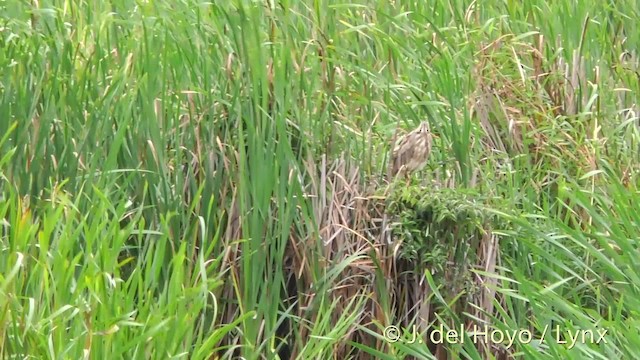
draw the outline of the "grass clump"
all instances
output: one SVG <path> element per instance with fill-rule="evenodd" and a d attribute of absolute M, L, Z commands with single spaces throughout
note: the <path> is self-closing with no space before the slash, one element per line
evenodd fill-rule
<path fill-rule="evenodd" d="M 447 263 L 464 264 L 460 260 L 472 263 L 475 259 L 468 252 L 469 248 L 476 248 L 486 233 L 490 233 L 492 228 L 500 228 L 497 223 L 499 219 L 495 214 L 487 211 L 487 199 L 477 192 L 472 190 L 463 191 L 446 188 L 436 189 L 419 186 L 399 187 L 390 197 L 387 212 L 397 218 L 393 233 L 394 241 L 403 242 L 398 254 L 398 258 L 413 262 L 416 267 L 416 272 L 428 271 L 432 273 L 440 273 L 447 267 Z"/>
<path fill-rule="evenodd" d="M 495 296 L 490 279 L 484 274 L 487 270 L 495 271 L 498 259 L 498 235 L 493 232 L 504 231 L 509 223 L 490 208 L 506 205 L 503 200 L 488 197 L 472 189 L 462 190 L 412 184 L 407 187 L 395 187 L 388 199 L 387 212 L 393 219 L 392 237 L 398 249 L 396 255 L 396 307 L 403 310 L 396 314 L 409 327 L 416 325 L 424 330 L 424 342 L 435 350 L 443 345 L 433 342 L 430 334 L 443 323 L 453 329 L 468 328 L 471 324 L 480 325 L 482 319 L 463 316 L 459 314 L 472 314 L 494 300 L 487 295 Z M 409 311 L 405 309 L 420 309 Z"/>

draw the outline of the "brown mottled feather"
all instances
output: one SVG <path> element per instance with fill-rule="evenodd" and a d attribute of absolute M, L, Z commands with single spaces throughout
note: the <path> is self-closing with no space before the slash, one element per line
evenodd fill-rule
<path fill-rule="evenodd" d="M 391 176 L 395 176 L 399 173 L 403 173 L 403 175 L 407 175 L 412 172 L 421 170 L 426 164 L 431 150 L 432 142 L 432 138 L 429 127 L 428 122 L 422 122 L 419 127 L 402 137 L 397 141 L 392 153 L 391 162 Z"/>

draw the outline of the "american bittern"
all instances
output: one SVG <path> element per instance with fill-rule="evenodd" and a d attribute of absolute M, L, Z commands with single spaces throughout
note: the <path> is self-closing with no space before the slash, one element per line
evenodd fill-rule
<path fill-rule="evenodd" d="M 410 173 L 421 170 L 426 165 L 432 146 L 432 136 L 428 122 L 424 121 L 414 130 L 398 139 L 392 153 L 390 164 L 390 175 L 394 178 L 397 174 L 401 174 L 408 178 Z"/>
<path fill-rule="evenodd" d="M 432 137 L 435 136 L 431 134 L 428 122 L 424 121 L 414 130 L 398 139 L 397 140 L 393 149 L 389 165 L 388 172 L 391 178 L 389 183 L 392 183 L 396 176 L 400 174 L 405 176 L 408 184 L 410 173 L 421 170 L 426 164 L 432 148 Z M 384 234 L 390 234 L 387 214 L 385 213 L 383 217 L 382 229 Z M 388 237 L 386 242 L 391 243 L 391 238 Z"/>

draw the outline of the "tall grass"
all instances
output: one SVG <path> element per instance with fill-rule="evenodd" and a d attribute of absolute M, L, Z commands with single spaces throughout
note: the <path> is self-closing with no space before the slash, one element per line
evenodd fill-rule
<path fill-rule="evenodd" d="M 634 1 L 599 2 L 420 1 L 232 1 L 74 2 L 54 0 L 0 3 L 0 312 L 1 358 L 406 358 L 480 358 L 522 356 L 529 358 L 631 358 L 640 349 L 637 259 L 638 86 L 638 3 Z M 437 137 L 427 168 L 406 189 L 388 188 L 383 176 L 390 142 L 397 128 L 409 129 L 428 118 Z M 464 343 L 434 344 L 428 337 L 439 324 L 452 327 L 488 324 L 493 330 L 529 330 L 535 339 L 527 342 L 476 344 L 468 332 Z M 471 225 L 480 232 L 465 238 L 469 218 L 457 219 L 443 228 L 455 245 L 438 238 L 440 220 L 423 220 L 420 215 L 433 201 L 445 219 L 469 192 L 481 195 L 464 208 L 493 215 L 501 221 Z M 556 327 L 564 331 L 607 329 L 606 342 L 566 345 L 544 330 Z M 398 193 L 405 190 L 403 221 L 390 236 L 380 223 Z M 390 342 L 381 335 L 387 325 L 401 325 L 407 338 L 416 324 L 423 342 Z M 458 268 L 471 280 L 461 287 L 446 285 Z M 409 258 L 408 230 L 421 256 Z M 441 259 L 441 264 L 411 267 L 428 260 Z"/>

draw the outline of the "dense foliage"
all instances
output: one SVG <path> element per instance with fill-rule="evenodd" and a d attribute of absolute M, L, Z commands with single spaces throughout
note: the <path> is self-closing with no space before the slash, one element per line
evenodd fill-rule
<path fill-rule="evenodd" d="M 299 358 L 472 358 L 634 358 L 640 349 L 639 171 L 639 2 L 630 0 L 610 1 L 340 1 L 78 1 L 0 1 L 0 358 L 128 359 Z M 408 131 L 425 119 L 437 137 L 427 167 L 405 184 L 386 182 L 387 156 L 395 130 Z M 470 329 L 487 325 L 491 331 L 532 335 L 511 340 L 478 341 Z M 431 337 L 440 327 L 461 329 L 464 341 L 438 342 Z M 398 342 L 383 338 L 388 325 L 399 326 Z M 421 341 L 407 343 L 415 329 Z"/>

